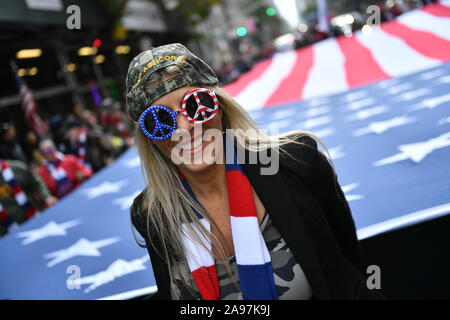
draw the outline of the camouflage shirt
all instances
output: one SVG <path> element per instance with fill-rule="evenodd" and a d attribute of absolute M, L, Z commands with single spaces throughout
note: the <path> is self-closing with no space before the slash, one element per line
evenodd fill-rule
<path fill-rule="evenodd" d="M 304 300 L 311 299 L 313 295 L 311 288 L 299 263 L 298 263 L 278 231 L 273 225 L 269 216 L 266 212 L 260 225 L 260 229 L 267 246 L 271 258 L 274 275 L 274 280 L 278 296 L 280 300 Z M 224 263 L 216 260 L 216 268 L 219 282 L 220 300 L 242 300 L 242 293 L 240 289 L 238 275 L 236 259 L 234 255 L 228 259 L 231 270 L 232 278 L 226 268 Z M 171 282 L 171 298 L 174 300 L 190 300 L 201 299 L 201 296 L 194 281 L 186 261 L 179 265 L 182 275 L 175 273 L 173 282 Z M 187 279 L 187 283 L 182 282 L 182 278 Z"/>

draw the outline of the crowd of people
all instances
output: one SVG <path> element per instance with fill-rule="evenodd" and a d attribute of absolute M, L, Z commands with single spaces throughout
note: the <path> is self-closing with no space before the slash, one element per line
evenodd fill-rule
<path fill-rule="evenodd" d="M 122 108 L 120 103 L 106 100 L 101 112 L 86 110 L 65 116 L 56 114 L 46 121 L 46 133 L 39 135 L 31 130 L 24 134 L 24 142 L 20 144 L 17 134 L 18 128 L 11 122 L 0 122 L 0 237 L 46 208 L 52 205 L 78 187 L 82 182 L 91 177 L 94 173 L 111 164 L 114 160 L 134 143 L 131 134 L 131 123 Z"/>
<path fill-rule="evenodd" d="M 276 51 L 273 45 L 267 45 L 260 50 L 258 50 L 256 54 L 252 56 L 248 53 L 241 53 L 237 55 L 234 61 L 226 61 L 221 65 L 219 69 L 215 70 L 220 86 L 222 86 L 233 82 L 239 78 L 243 74 L 250 70 L 257 63 L 270 57 L 274 55 Z"/>

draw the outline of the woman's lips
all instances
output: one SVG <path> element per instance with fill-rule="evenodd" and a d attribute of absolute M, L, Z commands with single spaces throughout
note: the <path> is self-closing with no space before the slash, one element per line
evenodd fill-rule
<path fill-rule="evenodd" d="M 173 148 L 182 150 L 181 149 L 185 150 L 194 148 L 198 146 L 202 140 L 202 135 L 191 139 L 189 142 L 180 142 Z"/>
<path fill-rule="evenodd" d="M 191 155 L 195 154 L 200 151 L 206 146 L 207 142 L 208 141 L 203 141 L 203 135 L 194 138 L 189 142 L 184 142 L 180 143 L 173 148 L 176 149 L 180 151 L 182 155 Z"/>
<path fill-rule="evenodd" d="M 197 153 L 202 151 L 208 143 L 208 141 L 204 141 L 197 146 L 197 147 L 190 149 L 182 149 L 182 155 L 193 155 Z"/>

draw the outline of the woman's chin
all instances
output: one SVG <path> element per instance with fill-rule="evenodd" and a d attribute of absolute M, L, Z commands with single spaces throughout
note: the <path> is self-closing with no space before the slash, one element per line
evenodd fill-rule
<path fill-rule="evenodd" d="M 188 164 L 180 164 L 179 166 L 182 170 L 194 173 L 199 173 L 204 171 L 214 165 L 215 164 L 202 163 L 198 164 L 190 163 Z"/>

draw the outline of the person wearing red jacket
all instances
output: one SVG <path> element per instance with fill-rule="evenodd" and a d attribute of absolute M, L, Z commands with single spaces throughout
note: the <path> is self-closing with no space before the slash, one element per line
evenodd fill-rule
<path fill-rule="evenodd" d="M 61 198 L 76 188 L 85 180 L 92 176 L 93 172 L 83 164 L 73 155 L 64 155 L 57 150 L 52 140 L 46 139 L 40 143 L 39 148 L 45 159 L 44 164 L 39 169 L 38 173 L 51 193 L 57 198 Z"/>

